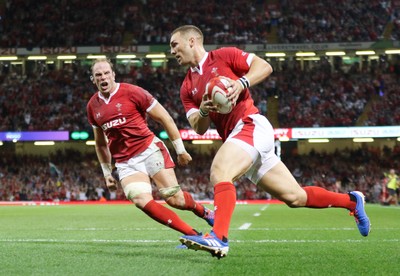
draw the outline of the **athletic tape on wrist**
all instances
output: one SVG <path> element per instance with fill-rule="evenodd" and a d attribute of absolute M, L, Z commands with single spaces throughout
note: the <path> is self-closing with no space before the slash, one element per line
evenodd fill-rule
<path fill-rule="evenodd" d="M 186 151 L 185 147 L 181 138 L 179 138 L 177 139 L 173 141 L 172 140 L 173 147 L 174 145 L 175 150 L 178 155 L 181 154 L 185 153 Z"/>
<path fill-rule="evenodd" d="M 199 115 L 204 118 L 207 117 L 208 117 L 209 113 L 208 112 L 204 112 L 200 107 L 199 111 Z"/>
<path fill-rule="evenodd" d="M 103 172 L 103 174 L 105 177 L 112 174 L 112 167 L 110 163 L 101 163 L 101 167 Z"/>
<path fill-rule="evenodd" d="M 241 84 L 243 89 L 248 88 L 250 87 L 250 83 L 247 77 L 245 76 L 242 77 L 238 79 L 238 80 L 240 84 Z"/>

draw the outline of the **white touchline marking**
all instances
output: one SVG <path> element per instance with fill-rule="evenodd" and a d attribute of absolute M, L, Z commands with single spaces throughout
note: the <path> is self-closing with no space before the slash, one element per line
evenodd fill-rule
<path fill-rule="evenodd" d="M 357 228 L 347 227 L 349 228 L 342 227 L 344 228 L 335 228 L 333 227 L 329 228 L 325 227 L 316 228 L 318 227 L 312 228 L 298 228 L 292 227 L 294 228 L 253 228 L 250 230 L 255 231 L 330 231 L 334 230 L 341 231 L 353 231 Z"/>
<path fill-rule="evenodd" d="M 253 216 L 257 217 L 261 215 L 260 213 L 255 213 Z"/>
<path fill-rule="evenodd" d="M 377 240 L 373 241 L 365 239 L 359 238 L 361 239 L 354 239 L 334 240 L 288 240 L 284 239 L 280 240 L 250 240 L 232 240 L 233 242 L 242 243 L 365 243 L 365 242 L 369 243 L 373 243 L 388 242 L 386 243 L 399 242 L 400 240 L 400 239 L 393 239 Z"/>
<path fill-rule="evenodd" d="M 116 228 L 97 228 L 91 227 L 89 228 L 58 228 L 55 230 L 62 231 L 158 231 L 171 230 L 168 228 Z"/>
<path fill-rule="evenodd" d="M 247 230 L 251 225 L 251 223 L 245 223 L 238 228 L 240 230 Z"/>
<path fill-rule="evenodd" d="M 340 228 L 330 227 L 294 227 L 282 228 L 276 227 L 278 228 L 252 228 L 246 230 L 255 231 L 312 231 L 353 231 L 357 228 L 353 227 L 344 227 Z M 170 228 L 120 228 L 114 227 L 116 228 L 56 228 L 57 231 L 114 231 L 170 231 Z M 374 227 L 373 230 L 380 230 L 385 231 L 400 230 L 400 228 L 386 227 Z M 239 230 L 243 230 L 242 227 L 247 224 L 242 225 L 237 228 L 231 228 L 232 231 Z"/>
<path fill-rule="evenodd" d="M 262 207 L 261 210 L 261 211 L 265 211 L 269 206 L 270 205 L 266 205 Z"/>
<path fill-rule="evenodd" d="M 73 240 L 51 239 L 0 239 L 0 242 L 7 243 L 80 243 L 78 244 L 87 243 L 135 243 L 139 244 L 144 243 L 177 243 L 177 240 L 109 240 L 103 239 L 81 240 Z M 380 243 L 384 242 L 387 243 L 400 242 L 400 239 L 369 240 L 359 238 L 361 239 L 354 239 L 332 240 L 295 240 L 279 239 L 257 240 L 229 240 L 237 243 Z"/>
<path fill-rule="evenodd" d="M 165 240 L 114 240 L 102 239 L 80 240 L 72 240 L 52 239 L 0 239 L 0 242 L 7 242 L 32 243 L 38 242 L 47 243 L 81 243 L 79 242 L 86 243 L 138 243 L 160 243 L 164 242 L 169 243 L 176 243 L 179 241 Z"/>

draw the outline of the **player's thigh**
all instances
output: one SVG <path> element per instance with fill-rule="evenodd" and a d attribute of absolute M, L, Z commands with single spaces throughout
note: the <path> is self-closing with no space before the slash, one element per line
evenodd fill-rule
<path fill-rule="evenodd" d="M 179 185 L 178 183 L 174 169 L 175 168 L 168 168 L 166 169 L 162 169 L 153 176 L 152 178 L 154 181 L 158 189 L 173 187 Z"/>
<path fill-rule="evenodd" d="M 249 154 L 242 148 L 236 144 L 232 142 L 225 142 L 220 148 L 216 154 L 213 160 L 211 167 L 211 180 L 212 184 L 216 184 L 223 181 L 232 181 L 237 178 L 241 176 L 249 169 L 252 164 L 252 160 Z"/>
<path fill-rule="evenodd" d="M 149 201 L 153 199 L 152 193 L 152 189 L 150 180 L 149 176 L 141 172 L 136 172 L 136 173 L 129 175 L 125 177 L 121 180 L 121 185 L 124 191 L 125 196 L 139 208 L 143 208 Z"/>
<path fill-rule="evenodd" d="M 121 180 L 121 184 L 122 188 L 125 188 L 128 184 L 138 182 L 145 182 L 150 184 L 150 179 L 148 175 L 144 173 L 140 172 L 136 172 L 133 174 L 129 175 L 125 177 Z"/>
<path fill-rule="evenodd" d="M 159 191 L 161 197 L 170 205 L 177 208 L 185 206 L 185 200 L 184 195 L 178 182 L 173 167 L 168 169 L 163 169 L 153 176 L 153 179 Z"/>
<path fill-rule="evenodd" d="M 258 186 L 269 193 L 273 196 L 283 201 L 289 205 L 294 206 L 302 206 L 306 205 L 307 197 L 306 193 L 297 182 L 291 173 L 283 162 L 279 161 L 275 166 L 266 173 L 263 176 L 258 183 Z"/>

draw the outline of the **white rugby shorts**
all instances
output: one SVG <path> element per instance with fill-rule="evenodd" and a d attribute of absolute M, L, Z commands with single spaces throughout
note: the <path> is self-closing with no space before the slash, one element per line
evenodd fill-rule
<path fill-rule="evenodd" d="M 248 179 L 254 183 L 257 184 L 263 175 L 264 175 L 280 161 L 279 157 L 275 153 L 275 144 L 273 127 L 265 116 L 258 114 L 252 114 L 238 122 L 233 130 L 226 140 L 227 141 L 235 143 L 247 152 L 251 157 L 253 161 L 253 164 L 245 174 Z"/>
<path fill-rule="evenodd" d="M 163 142 L 158 137 L 154 137 L 153 141 L 146 150 L 139 154 L 131 158 L 127 161 L 118 163 L 115 164 L 120 180 L 126 177 L 134 174 L 138 172 L 144 173 L 152 177 L 162 169 L 172 168 L 176 167 L 167 148 Z"/>

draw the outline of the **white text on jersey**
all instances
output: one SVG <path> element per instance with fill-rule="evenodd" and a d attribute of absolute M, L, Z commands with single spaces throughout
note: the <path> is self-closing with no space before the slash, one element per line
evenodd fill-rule
<path fill-rule="evenodd" d="M 106 123 L 101 126 L 102 129 L 105 130 L 106 130 L 113 127 L 121 125 L 125 123 L 126 123 L 126 118 L 124 117 L 122 118 L 116 119 Z"/>

